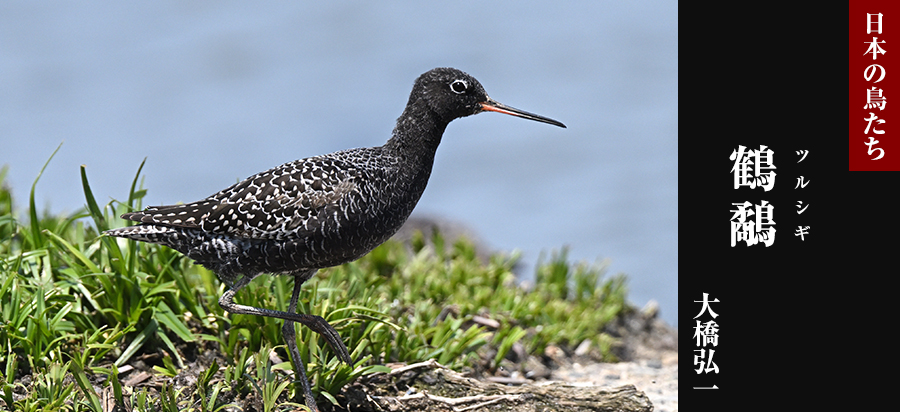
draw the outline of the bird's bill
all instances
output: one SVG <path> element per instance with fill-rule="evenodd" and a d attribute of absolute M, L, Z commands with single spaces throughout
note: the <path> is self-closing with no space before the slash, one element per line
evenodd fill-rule
<path fill-rule="evenodd" d="M 563 128 L 567 128 L 564 124 L 558 121 L 542 116 L 528 112 L 505 105 L 488 98 L 485 102 L 481 102 L 480 104 L 483 111 L 491 111 L 506 114 L 523 118 L 555 125 Z"/>

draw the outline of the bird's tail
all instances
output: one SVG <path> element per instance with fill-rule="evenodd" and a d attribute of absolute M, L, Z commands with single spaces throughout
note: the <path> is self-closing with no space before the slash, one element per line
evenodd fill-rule
<path fill-rule="evenodd" d="M 173 228 L 164 226 L 149 224 L 138 225 L 104 231 L 103 234 L 110 236 L 125 238 L 145 242 L 165 244 L 165 240 L 169 239 L 172 235 L 176 234 L 177 230 Z"/>

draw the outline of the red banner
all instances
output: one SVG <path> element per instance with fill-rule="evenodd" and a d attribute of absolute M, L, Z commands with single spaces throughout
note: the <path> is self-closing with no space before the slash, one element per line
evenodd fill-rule
<path fill-rule="evenodd" d="M 854 1 L 850 3 L 849 28 L 849 171 L 900 171 L 900 85 L 900 14 L 900 6 L 887 1 Z M 886 101 L 895 99 L 896 103 L 888 105 Z"/>

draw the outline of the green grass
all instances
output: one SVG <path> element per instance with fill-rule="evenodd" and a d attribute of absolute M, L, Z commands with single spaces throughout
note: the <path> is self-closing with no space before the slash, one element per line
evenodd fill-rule
<path fill-rule="evenodd" d="M 12 195 L 4 183 L 6 169 L 0 169 L 0 408 L 19 410 L 100 411 L 99 391 L 108 386 L 116 402 L 140 411 L 180 410 L 221 411 L 250 396 L 259 400 L 259 410 L 292 407 L 291 369 L 281 336 L 281 320 L 252 316 L 226 314 L 216 302 L 225 289 L 213 273 L 168 248 L 98 235 L 104 230 L 130 224 L 117 216 L 140 207 L 146 192 L 139 183 L 141 164 L 123 200 L 98 205 L 89 185 L 86 169 L 81 170 L 86 208 L 67 215 L 55 215 L 35 209 L 34 195 L 39 180 L 32 186 L 24 219 L 15 213 Z M 569 263 L 563 251 L 538 264 L 533 288 L 527 291 L 515 286 L 514 258 L 493 255 L 488 263 L 477 259 L 473 245 L 463 239 L 447 247 L 438 233 L 431 239 L 416 236 L 410 245 L 389 241 L 358 261 L 321 271 L 305 285 L 298 311 L 325 317 L 340 333 L 357 364 L 341 365 L 324 340 L 305 327 L 298 328 L 298 343 L 314 391 L 334 402 L 342 387 L 364 375 L 387 371 L 384 363 L 435 360 L 454 369 L 492 370 L 499 367 L 515 343 L 521 343 L 529 353 L 540 354 L 549 344 L 570 347 L 590 338 L 607 358 L 611 339 L 601 332 L 626 307 L 624 276 L 603 278 L 600 266 Z M 141 358 L 156 376 L 171 378 L 182 372 L 198 352 L 214 350 L 216 360 L 188 387 L 163 386 L 131 388 L 122 385 L 119 370 Z M 263 275 L 237 294 L 236 302 L 284 310 L 291 294 L 291 278 Z M 475 315 L 491 318 L 501 325 L 494 331 L 472 322 Z M 273 365 L 268 354 L 272 349 L 283 362 Z"/>

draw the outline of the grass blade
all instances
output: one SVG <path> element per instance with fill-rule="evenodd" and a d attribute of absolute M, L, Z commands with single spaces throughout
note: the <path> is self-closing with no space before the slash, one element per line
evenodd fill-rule
<path fill-rule="evenodd" d="M 91 216 L 94 221 L 98 231 L 101 232 L 107 230 L 108 226 L 106 220 L 97 203 L 90 187 L 86 173 L 86 165 L 81 165 L 80 169 L 81 173 L 82 183 L 88 210 Z"/>
<path fill-rule="evenodd" d="M 148 339 L 148 338 L 156 333 L 158 329 L 158 323 L 153 319 L 144 330 L 140 332 L 124 351 L 118 359 L 113 364 L 118 367 L 122 365 L 132 357 Z"/>
<path fill-rule="evenodd" d="M 72 369 L 72 373 L 78 386 L 82 393 L 88 401 L 88 405 L 91 410 L 95 412 L 103 412 L 99 397 L 90 382 L 78 357 L 74 357 L 70 363 Z"/>
<path fill-rule="evenodd" d="M 128 206 L 129 210 L 134 210 L 134 201 L 139 198 L 143 196 L 143 193 L 136 193 L 135 188 L 136 190 L 138 180 L 147 158 L 145 157 L 142 161 L 136 173 L 131 186 L 129 193 Z"/>
<path fill-rule="evenodd" d="M 30 226 L 32 237 L 32 244 L 36 248 L 43 247 L 45 241 L 41 232 L 39 220 L 37 214 L 37 209 L 35 203 L 35 192 L 37 184 L 51 160 L 62 146 L 62 141 L 59 146 L 54 151 L 42 167 L 38 175 L 33 182 L 29 198 L 29 210 Z"/>

